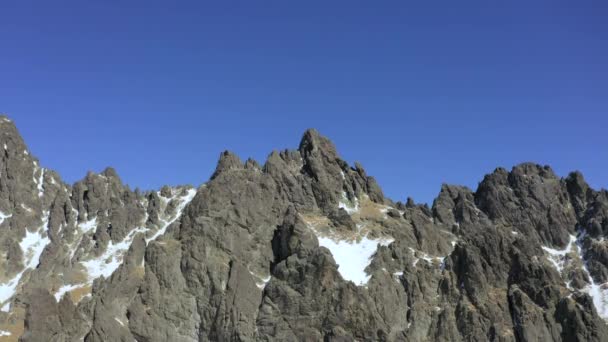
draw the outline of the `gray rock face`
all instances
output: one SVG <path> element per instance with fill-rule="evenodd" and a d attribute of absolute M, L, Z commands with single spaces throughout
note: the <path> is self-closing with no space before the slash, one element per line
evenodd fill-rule
<path fill-rule="evenodd" d="M 431 207 L 417 204 L 409 197 L 405 204 L 387 199 L 375 180 L 357 163 L 352 167 L 342 160 L 332 142 L 314 130 L 306 131 L 297 150 L 273 151 L 262 166 L 250 158 L 244 164 L 236 154 L 224 151 L 209 181 L 196 189 L 189 186 L 163 187 L 157 191 L 131 191 L 110 167 L 99 174 L 91 173 L 73 185 L 65 184 L 57 173 L 44 168 L 31 156 L 11 120 L 0 118 L 0 341 L 515 341 L 608 341 L 608 191 L 591 189 L 578 171 L 559 179 L 549 167 L 528 163 L 515 166 L 511 171 L 499 168 L 485 177 L 476 190 L 445 184 Z"/>

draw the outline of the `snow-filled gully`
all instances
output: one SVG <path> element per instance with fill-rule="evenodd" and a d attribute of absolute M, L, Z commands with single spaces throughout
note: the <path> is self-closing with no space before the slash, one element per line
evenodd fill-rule
<path fill-rule="evenodd" d="M 111 240 L 102 255 L 96 258 L 79 262 L 85 269 L 87 277 L 86 283 L 76 284 L 67 284 L 61 287 L 54 295 L 58 302 L 65 293 L 80 288 L 86 287 L 91 285 L 95 279 L 101 276 L 106 277 L 110 277 L 122 263 L 124 256 L 132 244 L 135 237 L 138 233 L 145 233 L 151 230 L 150 228 L 143 226 L 131 230 L 127 236 L 121 241 L 114 244 Z M 186 194 L 180 197 L 175 196 L 169 200 L 162 197 L 164 205 L 162 210 L 165 210 L 167 204 L 172 200 L 178 198 L 179 202 L 173 215 L 161 219 L 162 224 L 154 234 L 146 239 L 146 244 L 156 239 L 165 233 L 169 226 L 180 218 L 184 209 L 192 200 L 196 194 L 196 189 L 189 189 Z M 91 219 L 80 224 L 79 227 L 83 233 L 93 231 L 96 227 L 96 219 Z"/>
<path fill-rule="evenodd" d="M 36 268 L 40 262 L 40 258 L 44 249 L 50 242 L 50 240 L 47 235 L 47 228 L 49 220 L 49 211 L 43 212 L 42 224 L 35 232 L 31 232 L 26 229 L 26 234 L 20 242 L 19 245 L 23 254 L 23 258 L 24 269 L 7 282 L 3 284 L 0 284 L 0 303 L 3 305 L 0 310 L 7 312 L 10 310 L 10 302 L 8 302 L 16 292 L 17 288 L 22 277 L 27 270 Z"/>
<path fill-rule="evenodd" d="M 578 238 L 571 234 L 568 244 L 565 249 L 559 250 L 544 246 L 542 248 L 547 254 L 547 258 L 560 274 L 561 275 L 568 262 L 567 254 L 574 252 L 578 258 L 582 261 L 582 269 L 587 277 L 588 285 L 580 291 L 587 293 L 592 299 L 599 316 L 605 320 L 608 320 L 608 283 L 596 284 L 587 267 L 586 262 L 582 256 L 582 248 L 581 243 L 586 233 L 582 232 Z M 566 286 L 572 290 L 569 283 L 566 279 Z"/>

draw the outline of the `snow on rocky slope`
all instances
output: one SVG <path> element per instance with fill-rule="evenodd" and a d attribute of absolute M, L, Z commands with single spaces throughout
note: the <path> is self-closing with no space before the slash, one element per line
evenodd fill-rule
<path fill-rule="evenodd" d="M 357 162 L 353 167 L 340 158 L 332 142 L 314 130 L 306 131 L 297 150 L 274 151 L 262 166 L 252 159 L 243 162 L 229 151 L 223 152 L 213 175 L 202 187 L 179 186 L 144 192 L 127 187 L 112 168 L 88 174 L 80 181 L 68 186 L 55 171 L 43 167 L 28 151 L 11 119 L 0 116 L 0 228 L 0 341 L 165 341 L 206 341 L 211 340 L 278 341 L 318 340 L 339 341 L 503 340 L 608 341 L 608 239 L 608 192 L 589 188 L 579 172 L 560 179 L 549 167 L 526 162 L 508 171 L 500 167 L 484 177 L 476 190 L 444 184 L 431 207 L 409 199 L 404 203 L 387 199 L 378 184 Z"/>

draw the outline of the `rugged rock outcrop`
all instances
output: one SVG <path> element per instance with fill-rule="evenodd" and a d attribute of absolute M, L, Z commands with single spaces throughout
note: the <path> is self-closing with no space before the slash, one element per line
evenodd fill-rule
<path fill-rule="evenodd" d="M 223 152 L 209 181 L 197 188 L 183 186 L 144 192 L 130 190 L 111 167 L 98 174 L 90 173 L 74 185 L 65 184 L 57 173 L 45 168 L 30 154 L 11 120 L 0 116 L 0 341 L 467 341 L 607 341 L 608 335 L 608 192 L 592 190 L 578 171 L 560 179 L 549 167 L 528 163 L 515 166 L 511 171 L 499 168 L 483 178 L 476 191 L 461 186 L 443 185 L 431 208 L 408 199 L 405 204 L 387 199 L 375 180 L 358 163 L 352 167 L 340 157 L 333 143 L 314 130 L 306 131 L 297 150 L 273 151 L 262 167 L 252 159 L 243 162 L 233 152 Z"/>

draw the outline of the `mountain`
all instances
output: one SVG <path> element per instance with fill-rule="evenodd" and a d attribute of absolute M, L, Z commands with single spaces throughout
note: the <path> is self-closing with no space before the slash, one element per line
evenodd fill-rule
<path fill-rule="evenodd" d="M 515 166 L 510 172 L 500 167 L 484 177 L 475 192 L 462 186 L 443 185 L 431 208 L 408 199 L 405 204 L 387 199 L 376 181 L 357 162 L 353 167 L 340 158 L 333 143 L 313 129 L 305 132 L 297 150 L 273 151 L 262 166 L 252 159 L 243 162 L 233 152 L 222 152 L 214 174 L 201 187 L 179 186 L 144 192 L 130 190 L 111 167 L 98 174 L 90 173 L 73 185 L 66 184 L 56 172 L 45 168 L 32 156 L 10 118 L 0 118 L 0 341 L 479 341 L 608 341 L 608 332 L 608 212 L 608 191 L 591 189 L 578 171 L 560 179 L 549 167 L 528 163 Z"/>

